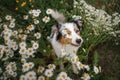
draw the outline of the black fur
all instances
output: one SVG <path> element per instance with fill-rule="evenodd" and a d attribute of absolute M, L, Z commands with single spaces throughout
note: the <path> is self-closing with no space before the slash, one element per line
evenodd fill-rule
<path fill-rule="evenodd" d="M 56 39 L 58 40 L 62 38 L 62 35 L 59 31 L 61 24 L 57 24 L 58 32 L 57 38 Z"/>
<path fill-rule="evenodd" d="M 83 21 L 79 19 L 80 20 L 76 20 L 70 21 L 74 23 L 75 23 L 80 31 L 82 30 L 82 27 Z"/>

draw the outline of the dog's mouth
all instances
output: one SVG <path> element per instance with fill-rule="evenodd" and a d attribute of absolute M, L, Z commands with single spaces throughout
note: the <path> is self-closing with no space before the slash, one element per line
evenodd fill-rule
<path fill-rule="evenodd" d="M 81 44 L 77 44 L 71 43 L 72 46 L 79 47 L 80 45 Z"/>

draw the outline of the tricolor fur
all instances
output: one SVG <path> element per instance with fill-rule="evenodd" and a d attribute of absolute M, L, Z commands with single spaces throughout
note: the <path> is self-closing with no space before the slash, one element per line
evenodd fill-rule
<path fill-rule="evenodd" d="M 65 22 L 65 17 L 63 16 L 64 15 L 56 11 L 52 10 L 51 16 L 58 22 L 57 25 L 53 25 L 52 28 L 51 34 L 49 38 L 49 40 L 53 47 L 58 58 L 61 58 L 66 56 L 66 59 L 69 60 L 70 60 L 73 55 L 76 55 L 77 52 L 79 47 L 80 47 L 83 41 L 82 36 L 81 38 L 80 33 L 82 26 L 82 20 L 78 19 L 79 20 L 74 20 L 70 22 Z M 64 50 L 64 52 L 61 51 Z"/>

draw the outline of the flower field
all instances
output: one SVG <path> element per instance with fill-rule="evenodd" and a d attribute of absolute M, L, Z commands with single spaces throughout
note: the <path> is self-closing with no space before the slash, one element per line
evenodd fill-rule
<path fill-rule="evenodd" d="M 107 74 L 107 68 L 110 69 L 107 65 L 111 64 L 112 62 L 116 62 L 117 67 L 115 66 L 111 66 L 116 69 L 117 73 L 116 75 L 120 74 L 119 70 L 120 68 L 117 66 L 120 66 L 119 60 L 120 52 L 120 5 L 119 0 L 63 0 L 0 0 L 0 80 L 118 80 L 120 77 L 106 75 Z M 55 55 L 52 55 L 55 53 L 51 45 L 47 39 L 47 38 L 51 33 L 51 26 L 58 23 L 51 17 L 51 11 L 52 9 L 56 10 L 64 14 L 68 22 L 72 20 L 74 18 L 82 19 L 84 23 L 82 28 L 81 33 L 80 33 L 83 39 L 83 43 L 81 47 L 79 49 L 77 53 L 77 54 L 67 61 L 65 59 L 66 56 L 63 57 L 58 59 Z M 76 64 L 78 72 L 78 74 L 75 74 L 72 69 L 72 63 Z M 60 66 L 61 62 L 65 62 L 65 64 L 64 69 L 61 69 Z M 64 48 L 62 51 L 61 49 L 61 54 L 65 54 Z M 111 58 L 113 58 L 111 62 L 107 63 L 106 60 L 111 60 Z M 110 54 L 107 53 L 105 49 L 107 49 L 107 51 L 111 51 Z M 111 74 L 115 74 L 113 73 L 115 72 L 110 70 Z M 116 57 L 111 57 L 110 58 L 106 58 L 110 56 L 114 56 Z M 108 3 L 108 6 L 104 5 Z M 107 46 L 105 45 L 108 44 Z"/>

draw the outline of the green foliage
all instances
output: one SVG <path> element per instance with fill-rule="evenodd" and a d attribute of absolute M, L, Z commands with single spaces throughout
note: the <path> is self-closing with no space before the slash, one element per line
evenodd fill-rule
<path fill-rule="evenodd" d="M 12 19 L 15 19 L 15 27 L 13 28 L 9 28 L 12 32 L 16 31 L 18 32 L 17 36 L 12 35 L 11 37 L 10 35 L 10 42 L 15 42 L 19 49 L 15 50 L 11 49 L 8 53 L 6 52 L 2 57 L 0 63 L 0 68 L 2 68 L 2 73 L 0 73 L 0 77 L 6 70 L 6 68 L 10 63 L 11 62 L 16 62 L 17 69 L 16 72 L 18 72 L 16 77 L 18 78 L 23 74 L 27 74 L 28 71 L 24 72 L 22 70 L 24 63 L 23 64 L 21 60 L 24 58 L 20 53 L 20 49 L 21 49 L 19 45 L 22 41 L 25 41 L 27 46 L 26 48 L 30 48 L 32 47 L 34 42 L 38 43 L 39 44 L 39 48 L 35 50 L 34 55 L 28 57 L 30 58 L 25 58 L 26 62 L 32 62 L 36 65 L 30 70 L 34 70 L 37 74 L 37 76 L 44 75 L 43 73 L 38 73 L 37 71 L 40 65 L 47 69 L 48 67 L 47 65 L 53 63 L 57 68 L 55 72 L 55 76 L 50 79 L 54 79 L 56 78 L 58 73 L 62 71 L 64 71 L 68 73 L 71 77 L 71 78 L 80 80 L 80 79 L 84 72 L 88 72 L 89 71 L 83 70 L 82 70 L 80 74 L 76 75 L 72 73 L 71 67 L 71 63 L 69 62 L 68 61 L 66 65 L 64 70 L 59 69 L 59 65 L 63 62 L 64 62 L 64 58 L 58 59 L 51 59 L 52 54 L 54 53 L 52 47 L 48 41 L 47 42 L 47 38 L 50 34 L 51 28 L 52 25 L 57 24 L 55 20 L 48 14 L 46 14 L 46 10 L 50 8 L 58 11 L 62 13 L 66 16 L 67 21 L 71 21 L 73 16 L 74 15 L 78 16 L 82 16 L 83 22 L 84 20 L 83 28 L 81 32 L 81 35 L 84 41 L 78 52 L 78 56 L 80 59 L 80 61 L 86 64 L 88 60 L 90 52 L 93 52 L 94 59 L 92 63 L 89 65 L 95 64 L 93 65 L 98 66 L 99 58 L 98 52 L 93 50 L 100 44 L 107 41 L 108 40 L 114 40 L 119 43 L 119 39 L 116 37 L 119 37 L 120 35 L 115 32 L 120 30 L 119 29 L 119 23 L 115 25 L 113 23 L 112 25 L 113 21 L 116 16 L 114 16 L 110 15 L 105 12 L 103 15 L 101 10 L 101 14 L 105 18 L 98 18 L 100 15 L 94 15 L 90 12 L 89 16 L 86 12 L 88 10 L 89 13 L 90 9 L 89 10 L 82 6 L 84 5 L 79 0 L 77 5 L 73 4 L 77 1 L 73 0 L 25 0 L 0 0 L 0 20 L 1 18 L 0 25 L 0 47 L 2 45 L 11 47 L 11 45 L 5 43 L 4 33 L 5 29 L 4 24 L 6 24 L 8 28 L 12 20 L 7 20 L 5 19 L 6 15 L 8 15 L 12 16 Z M 40 15 L 36 17 L 29 13 L 32 10 L 37 10 L 37 9 L 41 11 Z M 106 16 L 110 16 L 114 19 L 110 19 L 111 21 L 111 26 L 106 26 L 106 24 L 109 24 L 109 19 L 105 21 Z M 51 19 L 46 24 L 43 20 L 43 19 L 46 15 L 47 16 Z M 35 24 L 35 29 L 31 31 L 27 29 L 29 28 L 31 24 Z M 42 36 L 38 39 L 37 40 L 34 34 L 39 32 Z M 96 77 L 92 79 L 94 80 L 102 80 L 99 76 L 95 74 Z M 27 35 L 27 39 L 23 40 L 19 35 L 23 37 Z M 34 23 L 34 20 L 38 20 L 40 22 L 37 24 Z M 94 0 L 86 0 L 90 3 L 96 1 Z M 115 33 L 116 36 L 111 35 L 109 34 L 110 32 Z M 90 72 L 89 73 L 91 77 L 92 73 L 94 74 L 93 70 L 89 70 L 92 72 Z M 28 19 L 24 19 L 23 15 L 24 16 L 25 16 L 28 15 Z M 105 30 L 109 27 L 113 29 L 111 30 Z M 108 1 L 102 0 L 102 2 L 109 3 Z M 93 11 L 93 14 L 98 10 L 100 9 L 95 9 L 95 11 Z M 29 33 L 24 32 L 27 30 L 31 32 Z M 103 24 L 102 24 L 101 20 L 105 20 Z M 120 18 L 120 14 L 118 14 L 117 17 L 119 16 Z M 107 79 L 112 80 L 112 78 Z M 110 12 L 112 15 L 111 11 L 107 11 Z M 103 27 L 105 24 L 105 28 Z M 10 77 L 10 79 L 14 79 L 12 78 Z M 5 67 L 1 66 L 4 65 Z M 115 10 L 118 11 L 118 10 L 119 9 Z M 22 32 L 19 31 L 22 30 Z M 73 7 L 76 6 L 78 7 Z M 107 6 L 106 9 L 108 8 Z M 92 19 L 94 20 L 89 20 Z M 113 27 L 115 26 L 116 28 Z"/>

